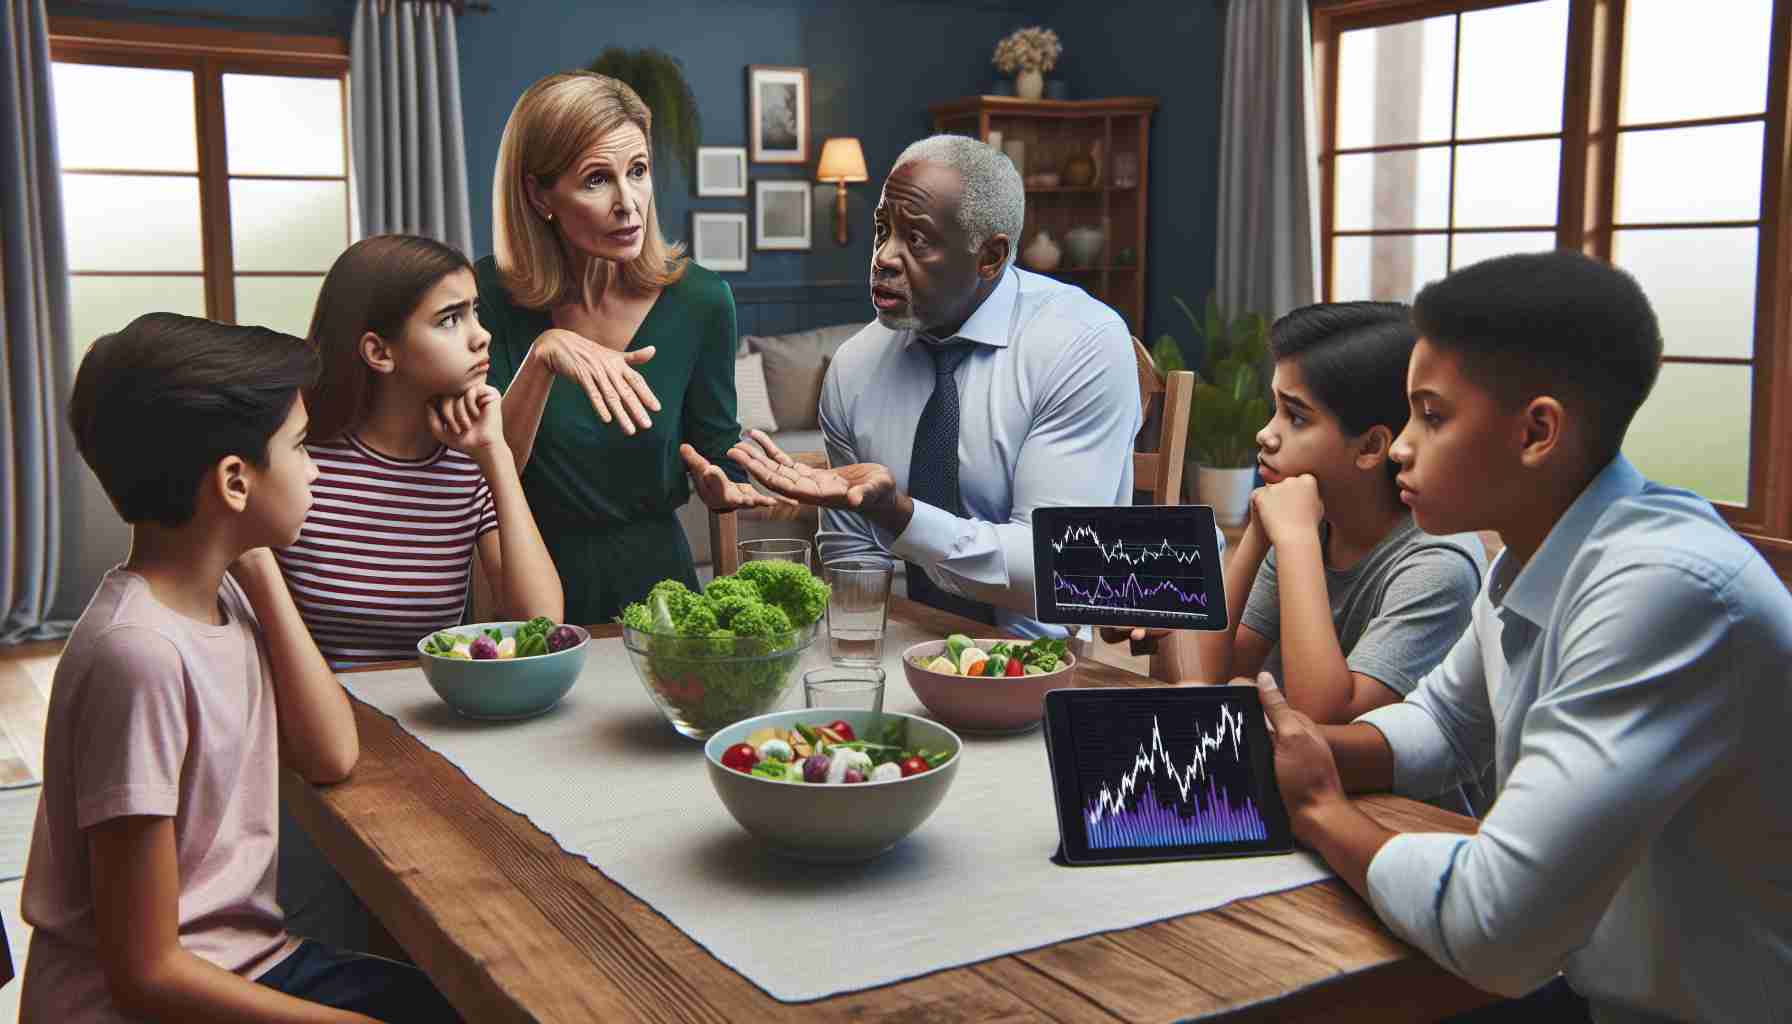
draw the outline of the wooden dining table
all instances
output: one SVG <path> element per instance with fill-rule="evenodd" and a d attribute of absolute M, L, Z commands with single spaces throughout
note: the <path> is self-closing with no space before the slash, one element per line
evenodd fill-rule
<path fill-rule="evenodd" d="M 1098 934 L 808 1003 L 782 1004 L 721 962 L 654 910 L 519 815 L 497 804 L 456 766 L 431 751 L 386 715 L 354 701 L 362 754 L 349 781 L 317 788 L 287 772 L 282 791 L 288 806 L 404 954 L 423 969 L 470 1023 L 765 1020 L 930 1022 L 987 1021 L 1431 1021 L 1493 1001 L 1390 934 L 1357 895 L 1336 878 L 1130 929 Z M 1379 794 L 1358 800 L 1370 817 L 1395 830 L 1469 833 L 1474 820 L 1406 799 Z M 930 608 L 896 598 L 890 617 L 944 635 L 972 625 Z M 1075 670 L 1078 686 L 1162 686 L 1136 673 L 1086 659 Z M 617 626 L 596 626 L 594 638 L 619 637 Z M 399 668 L 408 663 L 388 663 L 355 671 Z"/>

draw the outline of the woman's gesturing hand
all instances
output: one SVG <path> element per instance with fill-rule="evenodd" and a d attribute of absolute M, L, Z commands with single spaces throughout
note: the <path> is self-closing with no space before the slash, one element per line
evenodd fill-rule
<path fill-rule="evenodd" d="M 575 332 L 552 327 L 534 342 L 533 352 L 555 375 L 574 381 L 585 391 L 595 411 L 605 423 L 617 422 L 625 435 L 651 427 L 649 412 L 660 412 L 661 405 L 644 378 L 635 368 L 653 358 L 655 350 L 651 345 L 634 351 L 620 352 L 598 344 Z"/>

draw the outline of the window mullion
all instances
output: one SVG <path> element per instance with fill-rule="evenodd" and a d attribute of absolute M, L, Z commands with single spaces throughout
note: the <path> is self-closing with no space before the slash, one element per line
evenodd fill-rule
<path fill-rule="evenodd" d="M 222 87 L 222 71 L 214 59 L 201 59 L 198 71 L 197 91 L 199 111 L 200 178 L 208 317 L 225 322 L 236 322 L 227 155 Z"/>

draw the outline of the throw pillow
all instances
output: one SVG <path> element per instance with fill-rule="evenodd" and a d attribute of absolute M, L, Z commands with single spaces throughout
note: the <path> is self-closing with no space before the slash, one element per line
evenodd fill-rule
<path fill-rule="evenodd" d="M 737 416 L 742 430 L 759 429 L 771 433 L 780 429 L 769 398 L 762 354 L 755 353 L 736 359 L 735 386 L 737 402 Z"/>
<path fill-rule="evenodd" d="M 859 324 L 846 324 L 772 336 L 749 336 L 746 340 L 753 351 L 764 355 L 766 376 L 772 410 L 784 430 L 808 430 L 817 427 L 817 414 L 827 361 L 840 346 L 863 327 Z"/>

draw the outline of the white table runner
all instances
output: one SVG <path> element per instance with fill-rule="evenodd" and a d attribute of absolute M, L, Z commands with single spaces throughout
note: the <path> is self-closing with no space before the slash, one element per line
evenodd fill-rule
<path fill-rule="evenodd" d="M 897 847 L 864 866 L 824 867 L 783 861 L 761 850 L 727 813 L 706 777 L 701 744 L 676 735 L 648 698 L 619 639 L 595 641 L 578 683 L 554 712 L 517 723 L 484 723 L 461 718 L 438 699 L 417 668 L 340 676 L 352 694 L 396 719 L 405 730 L 458 766 L 495 800 L 517 812 L 661 914 L 723 962 L 780 1001 L 798 1002 L 894 983 L 911 977 L 1105 931 L 1132 927 L 1318 881 L 1331 873 L 1310 854 L 1070 869 L 1051 863 L 1058 836 L 1042 732 L 999 738 L 969 737 L 954 785 L 932 817 Z M 931 635 L 892 621 L 886 644 L 886 710 L 925 714 L 900 669 L 901 650 Z M 825 636 L 817 639 L 802 668 L 825 664 Z M 800 678 L 784 706 L 801 706 Z"/>

